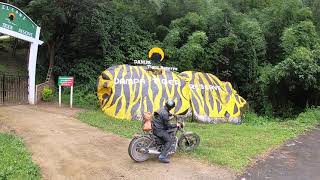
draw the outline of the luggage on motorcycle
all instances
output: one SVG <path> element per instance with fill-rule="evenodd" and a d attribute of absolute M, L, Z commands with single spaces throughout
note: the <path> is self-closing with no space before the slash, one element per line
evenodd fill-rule
<path fill-rule="evenodd" d="M 143 131 L 151 131 L 152 129 L 151 120 L 152 122 L 152 113 L 148 112 L 145 112 L 143 115 Z"/>

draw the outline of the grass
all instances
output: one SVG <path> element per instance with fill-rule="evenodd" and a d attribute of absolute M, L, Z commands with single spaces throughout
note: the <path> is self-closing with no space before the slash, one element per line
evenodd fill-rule
<path fill-rule="evenodd" d="M 95 109 L 95 110 L 99 109 L 99 103 L 97 97 L 94 93 L 90 93 L 82 92 L 82 91 L 75 88 L 74 87 L 73 102 L 73 106 L 78 108 L 87 109 Z M 70 88 L 66 86 L 65 90 L 62 91 L 61 100 L 62 104 L 70 105 Z M 55 89 L 55 92 L 53 96 L 53 101 L 58 102 L 59 100 L 58 89 Z"/>
<path fill-rule="evenodd" d="M 77 115 L 78 119 L 92 126 L 100 128 L 104 130 L 122 136 L 120 137 L 131 138 L 134 134 L 138 133 L 141 128 L 141 122 L 137 121 L 121 120 L 115 120 L 112 118 L 107 116 L 103 113 L 100 111 L 91 110 L 86 112 L 81 112 Z"/>
<path fill-rule="evenodd" d="M 40 174 L 38 166 L 33 163 L 30 154 L 26 149 L 21 139 L 9 134 L 4 134 L 0 133 L 0 179 L 7 180 L 35 180 L 40 179 Z"/>
<path fill-rule="evenodd" d="M 195 132 L 200 135 L 201 141 L 200 145 L 195 151 L 186 154 L 198 159 L 207 161 L 212 164 L 216 164 L 230 168 L 239 172 L 243 171 L 245 167 L 251 164 L 257 157 L 262 155 L 270 150 L 279 146 L 285 141 L 295 137 L 320 123 L 320 109 L 310 109 L 305 112 L 300 114 L 297 118 L 287 120 L 282 122 L 278 119 L 263 117 L 259 117 L 251 112 L 247 114 L 242 125 L 224 124 L 219 124 L 215 125 L 211 124 L 191 123 L 186 124 L 186 130 Z M 136 121 L 118 120 L 105 116 L 101 111 L 92 111 L 94 110 L 78 114 L 78 119 L 91 125 L 102 129 L 106 131 L 114 133 L 126 138 L 131 138 L 132 136 L 140 131 L 141 123 Z"/>

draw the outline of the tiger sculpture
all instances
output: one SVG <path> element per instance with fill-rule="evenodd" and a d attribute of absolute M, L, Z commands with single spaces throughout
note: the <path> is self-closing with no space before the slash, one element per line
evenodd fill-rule
<path fill-rule="evenodd" d="M 111 67 L 104 71 L 98 79 L 97 95 L 103 111 L 109 116 L 124 119 L 140 119 L 142 114 L 145 112 L 152 112 L 157 110 L 164 105 L 168 99 L 174 99 L 176 106 L 172 111 L 176 114 L 186 114 L 190 108 L 189 99 L 189 90 L 185 82 L 174 73 L 165 69 L 159 73 L 149 70 L 143 66 L 139 66 L 119 65 Z"/>
<path fill-rule="evenodd" d="M 198 72 L 188 71 L 177 74 L 168 70 L 163 69 L 157 70 L 153 70 L 143 66 L 118 65 L 108 68 L 99 76 L 97 84 L 97 94 L 102 110 L 109 116 L 120 119 L 142 119 L 141 115 L 145 112 L 154 112 L 164 105 L 168 99 L 173 99 L 177 105 L 172 111 L 174 114 L 184 116 L 191 116 L 200 121 L 212 123 L 225 122 L 239 123 L 241 120 L 241 110 L 247 102 L 238 95 L 229 82 L 222 82 L 215 76 L 211 74 Z"/>
<path fill-rule="evenodd" d="M 215 76 L 211 74 L 207 73 L 197 72 L 191 71 L 187 71 L 179 74 L 178 76 L 186 81 L 189 87 L 190 108 L 191 106 L 193 116 L 198 120 L 202 122 L 216 123 L 221 122 L 225 122 L 240 123 L 241 121 L 242 110 L 240 109 L 245 106 L 246 102 L 243 98 L 239 96 L 230 83 L 221 81 Z"/>

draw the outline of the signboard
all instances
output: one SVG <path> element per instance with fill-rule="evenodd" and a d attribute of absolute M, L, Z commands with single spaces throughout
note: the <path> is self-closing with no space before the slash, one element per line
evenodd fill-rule
<path fill-rule="evenodd" d="M 70 106 L 72 109 L 73 99 L 73 89 L 74 81 L 74 77 L 64 76 L 59 76 L 58 78 L 59 94 L 59 105 L 61 108 L 61 87 L 71 87 L 70 96 Z"/>
<path fill-rule="evenodd" d="M 134 60 L 133 63 L 135 65 L 141 65 L 145 66 L 149 69 L 158 70 L 158 69 L 162 69 L 172 71 L 178 71 L 178 68 L 174 67 L 168 67 L 164 65 L 164 59 L 165 55 L 163 50 L 161 48 L 157 47 L 156 47 L 154 48 L 153 48 L 149 51 L 148 56 L 149 60 Z"/>
<path fill-rule="evenodd" d="M 0 2 L 0 33 L 14 37 L 23 40 L 27 41 L 31 43 L 30 48 L 29 54 L 28 69 L 28 74 L 29 78 L 28 83 L 28 100 L 30 104 L 36 104 L 35 82 L 37 54 L 39 45 L 43 44 L 43 42 L 39 40 L 40 34 L 40 27 L 35 24 L 25 13 L 18 8 L 10 4 Z"/>
<path fill-rule="evenodd" d="M 9 4 L 1 3 L 0 6 L 0 27 L 24 35 L 32 38 L 36 38 L 37 25 L 22 11 L 16 7 L 13 6 Z"/>
<path fill-rule="evenodd" d="M 58 86 L 66 87 L 70 87 L 74 85 L 74 77 L 63 76 L 59 76 L 58 81 Z"/>

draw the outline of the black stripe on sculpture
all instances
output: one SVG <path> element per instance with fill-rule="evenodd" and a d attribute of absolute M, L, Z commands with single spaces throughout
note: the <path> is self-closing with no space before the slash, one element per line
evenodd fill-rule
<path fill-rule="evenodd" d="M 123 101 L 122 103 L 123 99 L 121 97 L 117 104 L 115 113 L 116 117 L 119 112 L 122 106 Z"/>
<path fill-rule="evenodd" d="M 115 104 L 116 100 L 117 97 L 121 97 L 122 93 L 121 95 L 122 88 L 122 85 L 120 84 L 116 84 L 114 85 L 115 87 L 114 98 L 112 100 L 111 105 Z M 122 67 L 119 71 L 118 76 L 114 78 L 117 78 L 119 80 L 121 79 L 123 74 L 121 73 L 123 73 L 123 69 Z"/>
<path fill-rule="evenodd" d="M 104 72 L 101 74 L 103 79 L 106 80 L 110 80 L 110 78 L 111 77 L 107 76 Z"/>
<path fill-rule="evenodd" d="M 233 114 L 234 114 L 238 113 L 238 109 L 239 110 L 237 105 L 235 103 L 234 107 L 234 111 Z"/>
<path fill-rule="evenodd" d="M 227 91 L 229 95 L 232 94 L 232 90 L 229 83 L 227 83 L 226 86 Z"/>
<path fill-rule="evenodd" d="M 205 94 L 206 92 L 205 87 L 203 87 L 203 90 L 201 87 L 201 94 L 203 98 L 200 99 L 204 101 L 204 103 L 202 103 L 204 107 L 205 112 L 208 116 L 209 114 L 209 109 L 207 103 Z M 205 85 L 202 78 L 199 76 L 199 83 L 204 86 L 205 86 Z"/>
<path fill-rule="evenodd" d="M 135 83 L 133 88 L 135 92 L 134 96 L 133 100 L 134 99 L 133 101 L 135 102 L 139 96 L 140 87 L 140 83 Z M 142 77 L 138 76 L 138 74 L 136 68 L 133 68 L 133 75 L 134 79 L 139 79 Z"/>
<path fill-rule="evenodd" d="M 127 111 L 129 106 L 130 100 L 130 96 L 131 98 L 130 94 L 131 96 L 130 86 L 132 86 L 132 82 L 131 84 L 129 83 L 125 83 L 123 86 L 124 93 L 123 93 L 125 97 L 126 101 L 126 109 Z M 131 79 L 132 81 L 130 68 L 127 64 L 126 66 L 126 71 L 127 73 L 124 78 L 125 80 L 127 79 Z"/>
<path fill-rule="evenodd" d="M 213 90 L 210 89 L 209 94 L 209 102 L 212 108 L 213 109 L 214 109 L 214 105 L 213 94 Z M 204 77 L 205 77 L 209 84 L 214 86 L 214 84 L 209 77 L 207 73 L 204 73 Z"/>
<path fill-rule="evenodd" d="M 159 92 L 159 89 L 156 83 L 152 80 L 151 81 L 151 88 L 154 95 L 153 97 L 153 101 L 155 101 L 155 99 Z"/>
<path fill-rule="evenodd" d="M 192 98 L 193 110 L 197 113 L 195 114 L 199 114 L 200 111 L 198 101 L 196 100 L 194 95 L 192 93 L 191 97 L 192 95 L 191 100 Z"/>
<path fill-rule="evenodd" d="M 218 99 L 217 101 L 216 99 L 217 105 L 217 109 L 220 114 L 221 111 L 221 104 Z"/>
<path fill-rule="evenodd" d="M 153 106 L 149 97 L 147 97 L 147 112 L 153 112 L 154 110 L 153 111 Z"/>
<path fill-rule="evenodd" d="M 134 104 L 131 110 L 131 114 L 132 116 L 137 115 L 137 112 L 140 106 L 140 104 L 141 100 L 140 100 L 135 104 Z M 135 116 L 134 118 L 136 118 Z"/>

